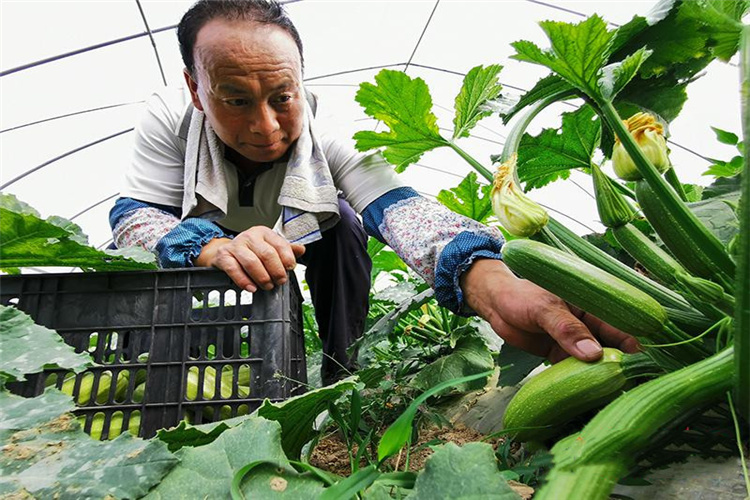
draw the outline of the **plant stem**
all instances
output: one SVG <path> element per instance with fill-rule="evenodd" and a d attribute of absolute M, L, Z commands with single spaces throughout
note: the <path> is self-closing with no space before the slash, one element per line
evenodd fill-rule
<path fill-rule="evenodd" d="M 610 179 L 613 186 L 622 194 L 626 196 L 635 201 L 636 197 L 635 192 L 614 179 Z"/>
<path fill-rule="evenodd" d="M 572 90 L 554 94 L 541 100 L 530 106 L 524 115 L 516 122 L 507 136 L 501 156 L 501 161 L 505 162 L 509 160 L 512 154 L 518 151 L 521 139 L 524 133 L 533 119 L 544 109 L 553 103 L 575 97 L 574 92 Z"/>
<path fill-rule="evenodd" d="M 676 193 L 683 202 L 687 202 L 687 196 L 682 185 L 677 176 L 673 166 L 668 169 L 664 175 L 666 180 Z"/>
<path fill-rule="evenodd" d="M 535 234 L 532 238 L 542 242 L 553 247 L 571 254 L 575 255 L 573 251 L 569 248 L 549 229 L 548 225 L 545 225 L 542 230 Z"/>
<path fill-rule="evenodd" d="M 736 443 L 739 451 L 746 489 L 749 497 L 750 495 L 750 477 L 748 473 L 746 458 L 744 455 L 742 442 L 740 428 L 735 409 L 733 404 L 733 400 L 730 392 L 727 392 L 727 398 L 734 426 Z"/>
<path fill-rule="evenodd" d="M 739 413 L 750 423 L 750 166 L 750 111 L 748 107 L 750 103 L 750 26 L 745 25 L 741 31 L 740 45 L 741 103 L 745 170 L 742 175 L 741 196 L 739 210 L 740 218 L 738 263 L 735 284 L 735 364 L 736 376 L 735 393 Z"/>
<path fill-rule="evenodd" d="M 453 142 L 449 142 L 449 146 L 471 165 L 478 173 L 484 177 L 491 183 L 494 181 L 494 177 L 492 173 L 472 157 Z"/>

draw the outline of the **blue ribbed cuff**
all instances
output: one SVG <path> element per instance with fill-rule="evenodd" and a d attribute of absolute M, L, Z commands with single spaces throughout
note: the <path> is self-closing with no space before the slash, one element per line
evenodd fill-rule
<path fill-rule="evenodd" d="M 469 316 L 475 314 L 465 306 L 463 295 L 459 282 L 461 276 L 478 258 L 488 258 L 500 260 L 503 241 L 486 235 L 468 231 L 464 231 L 456 236 L 451 242 L 446 245 L 440 255 L 436 269 L 434 286 L 436 298 L 439 304 L 457 314 L 464 316 Z"/>
<path fill-rule="evenodd" d="M 227 237 L 223 231 L 214 223 L 200 218 L 188 218 L 183 221 L 163 237 L 157 244 L 155 248 L 158 254 L 159 263 L 162 268 L 175 268 L 194 267 L 193 260 L 200 254 L 203 247 L 214 238 Z"/>
<path fill-rule="evenodd" d="M 387 192 L 379 197 L 367 206 L 361 213 L 363 223 L 366 233 L 384 243 L 386 243 L 379 229 L 384 217 L 384 211 L 392 205 L 402 200 L 420 196 L 415 190 L 409 187 L 400 187 Z"/>

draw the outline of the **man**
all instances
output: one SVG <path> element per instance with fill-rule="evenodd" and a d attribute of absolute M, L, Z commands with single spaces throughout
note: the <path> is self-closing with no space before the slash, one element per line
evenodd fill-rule
<path fill-rule="evenodd" d="M 303 47 L 296 29 L 278 4 L 260 0 L 199 0 L 184 16 L 177 31 L 193 106 L 186 110 L 171 108 L 160 98 L 153 99 L 137 133 L 134 159 L 122 195 L 109 215 L 117 246 L 141 245 L 156 252 L 163 267 L 210 266 L 224 270 L 243 290 L 270 289 L 285 282 L 287 273 L 298 261 L 307 265 L 307 277 L 326 354 L 332 359 L 323 365 L 324 382 L 334 381 L 339 367 L 350 367 L 345 350 L 360 333 L 367 310 L 370 268 L 364 231 L 388 244 L 435 289 L 438 302 L 458 313 L 478 313 L 509 343 L 556 362 L 569 354 L 584 360 L 597 360 L 603 352 L 595 334 L 605 343 L 631 352 L 638 348 L 635 339 L 576 309 L 528 281 L 518 279 L 501 261 L 502 237 L 498 231 L 456 214 L 405 187 L 379 154 L 360 154 L 318 132 L 313 121 L 314 99 L 303 89 Z M 353 212 L 362 214 L 364 229 Z"/>

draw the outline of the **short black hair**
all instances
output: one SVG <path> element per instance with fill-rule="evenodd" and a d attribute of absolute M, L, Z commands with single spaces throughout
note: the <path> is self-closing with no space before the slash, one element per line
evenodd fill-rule
<path fill-rule="evenodd" d="M 276 25 L 286 31 L 293 39 L 298 48 L 302 69 L 304 64 L 302 41 L 297 30 L 281 4 L 274 0 L 197 0 L 183 16 L 178 26 L 177 33 L 180 49 L 184 65 L 191 76 L 195 76 L 194 48 L 199 30 L 210 21 L 217 18 L 229 20 L 243 20 L 266 24 Z"/>

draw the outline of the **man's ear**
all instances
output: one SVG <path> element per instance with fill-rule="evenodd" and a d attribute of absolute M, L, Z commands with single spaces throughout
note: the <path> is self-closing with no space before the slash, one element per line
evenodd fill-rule
<path fill-rule="evenodd" d="M 186 84 L 190 92 L 192 104 L 199 110 L 203 112 L 203 108 L 198 95 L 197 83 L 192 77 L 186 68 L 183 71 L 183 75 L 185 79 Z"/>

